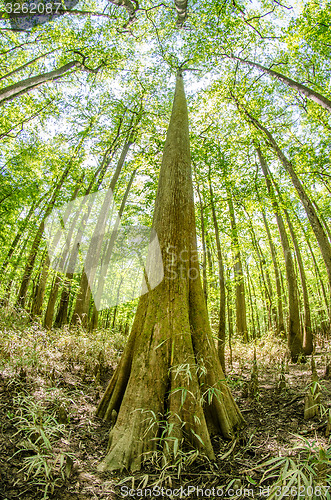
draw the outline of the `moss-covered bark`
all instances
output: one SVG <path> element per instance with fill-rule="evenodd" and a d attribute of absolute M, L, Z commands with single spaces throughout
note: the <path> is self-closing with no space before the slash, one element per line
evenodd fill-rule
<path fill-rule="evenodd" d="M 199 450 L 213 460 L 214 454 L 210 438 L 212 432 L 219 433 L 228 438 L 244 421 L 227 387 L 211 334 L 201 282 L 197 256 L 193 193 L 191 173 L 187 109 L 182 76 L 178 75 L 171 119 L 167 134 L 159 180 L 153 223 L 161 246 L 164 268 L 164 280 L 140 299 L 131 333 L 120 362 L 99 405 L 98 415 L 109 421 L 114 408 L 118 413 L 118 418 L 110 433 L 107 456 L 100 465 L 100 470 L 127 469 L 135 470 L 140 469 L 144 461 L 155 450 L 162 449 L 170 459 L 178 450 L 190 446 Z"/>

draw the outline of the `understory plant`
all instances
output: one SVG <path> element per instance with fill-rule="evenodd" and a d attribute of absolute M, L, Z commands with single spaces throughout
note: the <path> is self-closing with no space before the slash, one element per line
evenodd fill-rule
<path fill-rule="evenodd" d="M 66 450 L 64 446 L 62 450 L 59 445 L 60 440 L 70 437 L 65 425 L 58 422 L 56 408 L 50 410 L 37 401 L 31 396 L 23 394 L 18 394 L 14 400 L 14 404 L 16 411 L 14 415 L 9 415 L 17 429 L 16 435 L 21 438 L 17 445 L 18 449 L 12 457 L 12 459 L 17 455 L 21 456 L 22 467 L 18 472 L 24 475 L 24 481 L 28 490 L 31 486 L 41 491 L 45 500 L 54 492 L 55 488 L 63 485 L 66 480 L 70 475 L 73 463 L 74 455 Z"/>
<path fill-rule="evenodd" d="M 303 436 L 296 435 L 300 442 L 293 450 L 299 450 L 298 454 L 292 457 L 288 456 L 281 456 L 272 458 L 264 462 L 259 466 L 265 470 L 259 485 L 269 485 L 269 494 L 268 499 L 280 499 L 285 498 L 289 500 L 296 499 L 331 500 L 331 446 L 329 441 L 328 446 L 323 446 L 317 441 L 311 442 Z"/>

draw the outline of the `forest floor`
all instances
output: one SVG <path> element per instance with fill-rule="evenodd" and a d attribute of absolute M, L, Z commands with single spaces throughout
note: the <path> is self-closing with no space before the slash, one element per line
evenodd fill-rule
<path fill-rule="evenodd" d="M 231 442 L 215 437 L 214 442 L 217 459 L 215 463 L 207 463 L 191 454 L 180 456 L 176 468 L 149 467 L 142 473 L 133 475 L 113 473 L 99 474 L 96 470 L 97 465 L 105 455 L 110 427 L 95 416 L 96 406 L 119 359 L 125 340 L 121 334 L 98 331 L 90 334 L 78 329 L 47 332 L 37 324 L 28 323 L 26 318 L 11 311 L 0 311 L 0 500 L 34 499 L 79 500 L 134 498 L 227 498 L 238 499 L 261 498 L 329 498 L 331 452 L 330 439 L 325 437 L 327 417 L 326 410 L 331 411 L 331 380 L 324 378 L 327 351 L 329 346 L 326 342 L 319 343 L 315 357 L 319 382 L 313 386 L 321 392 L 319 415 L 309 420 L 304 420 L 304 397 L 311 380 L 311 359 L 299 364 L 283 363 L 286 387 L 279 387 L 280 367 L 284 360 L 285 344 L 268 336 L 255 342 L 258 373 L 258 393 L 252 396 L 250 380 L 254 356 L 254 345 L 246 346 L 237 341 L 233 344 L 231 369 L 228 362 L 228 382 L 247 423 L 246 428 Z"/>

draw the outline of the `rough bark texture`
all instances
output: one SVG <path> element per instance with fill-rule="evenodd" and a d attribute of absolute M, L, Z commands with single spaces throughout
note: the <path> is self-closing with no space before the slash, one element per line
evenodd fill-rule
<path fill-rule="evenodd" d="M 100 470 L 127 469 L 135 470 L 140 469 L 144 460 L 157 450 L 163 451 L 169 459 L 176 455 L 178 449 L 196 448 L 213 460 L 214 454 L 210 439 L 210 432 L 220 433 L 229 438 L 235 428 L 243 424 L 243 419 L 227 387 L 211 334 L 201 283 L 197 254 L 193 192 L 190 161 L 188 118 L 182 75 L 178 75 L 172 113 L 164 150 L 159 180 L 153 223 L 160 242 L 164 266 L 164 279 L 158 286 L 140 298 L 132 330 L 120 362 L 98 407 L 98 415 L 109 421 L 114 408 L 118 413 L 117 421 L 110 433 L 107 456 L 100 466 Z M 164 430 L 163 439 L 159 437 Z"/>

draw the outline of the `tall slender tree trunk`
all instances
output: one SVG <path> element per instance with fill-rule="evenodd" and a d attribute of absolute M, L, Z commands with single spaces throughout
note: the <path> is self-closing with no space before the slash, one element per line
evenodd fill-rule
<path fill-rule="evenodd" d="M 272 147 L 283 166 L 290 176 L 293 184 L 298 194 L 306 213 L 319 245 L 325 264 L 327 270 L 330 287 L 331 290 L 331 246 L 326 233 L 313 204 L 307 194 L 296 172 L 292 163 L 285 155 L 268 129 L 249 113 L 241 104 L 236 101 L 239 108 L 243 110 L 246 115 L 256 128 L 264 133 L 268 140 L 268 144 Z"/>
<path fill-rule="evenodd" d="M 0 271 L 0 284 L 2 280 L 5 272 L 11 259 L 26 228 L 30 220 L 35 209 L 37 208 L 38 204 L 36 203 L 32 203 L 32 204 L 29 211 L 17 233 L 15 236 L 14 240 L 13 240 L 6 256 L 2 264 Z"/>
<path fill-rule="evenodd" d="M 59 327 L 67 323 L 68 306 L 71 283 L 73 276 L 73 272 L 67 272 L 64 278 L 62 273 L 58 272 L 51 290 L 44 319 L 44 326 L 49 329 L 52 327 L 54 313 L 58 292 L 63 283 L 63 287 L 59 303 L 58 311 L 56 317 L 54 326 Z M 105 152 L 101 162 L 97 170 L 93 176 L 84 194 L 85 197 L 90 194 L 96 182 L 96 191 L 100 186 L 112 159 L 116 151 L 116 142 L 118 138 L 119 132 L 122 122 L 121 122 L 116 136 L 110 147 Z M 78 256 L 78 249 L 81 233 L 79 232 L 74 243 L 72 251 L 69 258 L 69 269 L 74 269 L 75 267 Z M 81 215 L 79 209 L 73 222 L 68 235 L 69 237 L 75 226 L 77 218 Z M 88 210 L 81 221 L 81 226 L 84 226 L 84 223 L 89 214 Z M 62 257 L 64 262 L 67 258 L 67 254 L 65 251 Z"/>
<path fill-rule="evenodd" d="M 91 292 L 89 280 L 91 284 L 94 280 L 95 271 L 96 267 L 92 268 L 89 273 L 89 279 L 85 271 L 85 267 L 92 262 L 95 264 L 99 258 L 105 229 L 111 206 L 111 197 L 118 179 L 121 172 L 128 152 L 133 142 L 130 137 L 128 141 L 125 143 L 114 174 L 110 184 L 108 193 L 106 195 L 92 236 L 91 243 L 88 249 L 80 282 L 79 291 L 77 296 L 73 315 L 71 320 L 71 324 L 81 323 L 84 327 L 88 325 L 88 316 Z"/>
<path fill-rule="evenodd" d="M 94 117 L 86 129 L 75 150 L 72 158 L 63 172 L 55 187 L 50 200 L 47 205 L 45 212 L 40 223 L 25 267 L 17 301 L 17 306 L 24 307 L 27 292 L 34 266 L 35 261 L 44 231 L 44 226 L 46 218 L 50 215 L 66 179 L 67 178 L 72 167 L 73 162 L 81 148 L 85 139 L 92 127 L 96 119 Z"/>
<path fill-rule="evenodd" d="M 135 169 L 132 173 L 130 178 L 120 206 L 117 219 L 108 242 L 106 246 L 105 251 L 103 258 L 101 262 L 101 270 L 100 274 L 98 278 L 98 284 L 94 298 L 92 320 L 90 327 L 92 330 L 94 326 L 98 324 L 98 311 L 95 304 L 96 300 L 99 304 L 103 292 L 105 280 L 111 255 L 116 241 L 120 220 L 123 214 L 133 181 L 137 170 Z"/>
<path fill-rule="evenodd" d="M 283 310 L 283 302 L 282 297 L 281 284 L 280 273 L 278 264 L 277 259 L 275 246 L 272 238 L 269 226 L 267 221 L 266 216 L 264 211 L 262 211 L 262 215 L 270 249 L 273 265 L 275 277 L 277 297 L 277 331 L 279 335 L 284 335 L 285 333 L 284 319 Z"/>
<path fill-rule="evenodd" d="M 5 74 L 0 77 L 0 81 L 10 77 L 15 74 L 23 70 L 34 63 L 41 59 L 45 58 L 49 55 L 59 50 L 60 49 L 56 48 L 49 51 L 47 52 L 42 54 L 27 62 L 11 71 L 6 74 Z"/>
<path fill-rule="evenodd" d="M 70 167 L 67 167 L 63 173 L 60 179 L 55 188 L 52 196 L 49 202 L 41 222 L 40 223 L 31 248 L 24 271 L 22 280 L 17 300 L 17 306 L 24 308 L 26 296 L 28 289 L 35 262 L 44 231 L 44 224 L 47 217 L 51 212 L 53 208 L 60 190 L 63 185 L 65 180 L 69 173 Z"/>
<path fill-rule="evenodd" d="M 220 238 L 218 223 L 217 219 L 214 199 L 214 195 L 213 191 L 209 171 L 209 185 L 210 197 L 213 221 L 215 234 L 216 246 L 217 250 L 219 287 L 220 293 L 219 318 L 218 335 L 218 354 L 224 373 L 225 371 L 225 357 L 224 353 L 225 349 L 226 325 L 226 294 L 224 274 L 224 266 Z"/>
<path fill-rule="evenodd" d="M 303 352 L 300 322 L 299 306 L 297 292 L 297 282 L 291 250 L 284 223 L 278 203 L 277 203 L 271 179 L 271 175 L 264 157 L 259 146 L 257 146 L 257 151 L 261 167 L 272 203 L 276 218 L 282 244 L 286 269 L 288 291 L 289 313 L 288 342 L 290 352 L 292 361 L 295 363 Z"/>
<path fill-rule="evenodd" d="M 328 318 L 329 328 L 331 332 L 331 309 L 329 300 L 325 285 L 313 250 L 310 241 L 309 237 L 300 219 L 294 211 L 293 212 L 297 221 L 305 237 L 306 242 L 309 249 L 310 254 L 313 260 L 315 273 L 321 288 Z M 319 292 L 319 286 L 318 289 Z"/>
<path fill-rule="evenodd" d="M 228 326 L 229 344 L 231 361 L 230 363 L 232 367 L 232 348 L 231 344 L 233 337 L 234 331 L 233 308 L 233 291 L 231 275 L 231 269 L 227 262 L 226 274 L 227 278 L 226 283 L 227 299 L 226 297 L 227 312 Z"/>
<path fill-rule="evenodd" d="M 187 444 L 202 451 L 210 460 L 215 457 L 210 438 L 210 432 L 218 432 L 230 438 L 234 428 L 242 425 L 243 419 L 224 380 L 224 376 L 211 333 L 200 277 L 197 250 L 193 190 L 190 160 L 188 117 L 182 75 L 178 73 L 173 108 L 164 149 L 154 213 L 153 226 L 157 233 L 165 266 L 163 282 L 140 298 L 131 333 L 119 364 L 98 407 L 98 415 L 108 420 L 114 408 L 118 413 L 117 421 L 110 433 L 107 455 L 100 466 L 100 470 L 126 469 L 139 470 L 143 462 L 159 449 L 171 460 Z M 173 255 L 169 248 L 175 249 L 177 259 L 169 260 Z"/>
<path fill-rule="evenodd" d="M 11 100 L 24 94 L 38 87 L 42 84 L 48 81 L 54 81 L 68 74 L 69 71 L 76 67 L 81 68 L 82 64 L 80 61 L 74 60 L 56 69 L 46 73 L 40 74 L 36 76 L 28 78 L 11 85 L 0 90 L 0 106 L 7 101 Z"/>
<path fill-rule="evenodd" d="M 251 283 L 251 279 L 249 271 L 249 267 L 247 263 L 246 266 L 247 285 L 248 289 L 248 297 L 250 308 L 251 313 L 252 331 L 252 338 L 255 339 L 256 337 L 256 332 L 254 316 L 254 310 L 252 296 Z"/>
<path fill-rule="evenodd" d="M 45 293 L 48 274 L 50 261 L 48 255 L 46 254 L 43 260 L 42 268 L 39 276 L 39 280 L 36 286 L 35 294 L 31 309 L 31 317 L 40 317 L 42 313 L 42 308 L 44 296 Z"/>
<path fill-rule="evenodd" d="M 202 266 L 203 290 L 206 303 L 208 303 L 208 293 L 207 286 L 208 288 L 207 275 L 207 254 L 206 250 L 205 231 L 205 223 L 204 210 L 204 206 L 199 186 L 198 181 L 196 183 L 196 187 L 199 200 L 200 216 L 201 230 L 202 252 L 203 250 L 202 259 Z"/>
<path fill-rule="evenodd" d="M 19 255 L 15 258 L 13 267 L 7 279 L 6 287 L 5 288 L 2 299 L 1 298 L 0 304 L 4 306 L 8 306 L 9 305 L 10 299 L 12 292 L 12 286 L 14 282 L 15 275 L 25 252 L 27 246 L 29 242 L 29 238 L 27 237 L 26 237 L 21 247 Z"/>
<path fill-rule="evenodd" d="M 294 229 L 288 213 L 284 207 L 284 212 L 287 220 L 287 224 L 289 228 L 295 251 L 298 265 L 301 282 L 303 298 L 304 314 L 304 324 L 303 347 L 305 354 L 310 355 L 313 351 L 313 340 L 310 307 L 306 276 L 303 263 L 300 249 Z"/>
<path fill-rule="evenodd" d="M 331 244 L 331 230 L 323 214 L 315 200 L 312 200 L 312 201 L 321 220 L 325 229 L 326 233 L 328 236 L 329 241 Z"/>
<path fill-rule="evenodd" d="M 261 282 L 262 282 L 265 293 L 265 298 L 266 308 L 268 312 L 268 328 L 270 331 L 273 327 L 273 317 L 274 313 L 273 308 L 273 293 L 269 274 L 266 265 L 266 261 L 256 236 L 250 216 L 246 209 L 245 210 L 249 220 L 250 229 L 250 233 L 252 238 L 253 247 L 255 251 L 260 271 Z M 248 265 L 246 268 L 248 269 Z"/>
<path fill-rule="evenodd" d="M 185 21 L 187 17 L 187 10 L 188 0 L 175 0 L 175 5 L 177 13 L 177 22 L 176 24 L 178 28 L 182 27 L 182 26 Z"/>
<path fill-rule="evenodd" d="M 41 316 L 48 275 L 49 273 L 50 260 L 48 254 L 43 262 L 43 266 L 38 284 L 36 286 L 35 300 L 32 306 L 31 312 L 33 317 L 37 317 Z M 58 231 L 54 236 L 53 240 L 51 243 L 51 248 L 56 248 L 57 245 L 61 236 L 61 231 Z M 83 179 L 82 177 L 77 184 L 75 191 L 72 196 L 71 201 L 72 201 L 76 198 L 82 183 Z M 63 221 L 65 224 L 70 214 L 70 209 L 67 209 L 63 217 Z"/>
<path fill-rule="evenodd" d="M 257 295 L 254 283 L 254 280 L 251 280 L 250 285 L 251 283 L 252 292 L 252 296 L 254 299 L 254 303 L 256 315 L 257 331 L 258 337 L 261 337 L 261 327 L 259 315 L 259 309 L 257 306 Z"/>
<path fill-rule="evenodd" d="M 277 191 L 279 198 L 283 203 L 283 209 L 287 222 L 289 228 L 295 251 L 298 265 L 301 282 L 303 299 L 304 318 L 303 323 L 303 347 L 305 354 L 310 355 L 313 351 L 313 338 L 311 320 L 311 316 L 309 298 L 306 275 L 300 249 L 295 231 L 290 217 L 288 211 L 285 207 L 285 203 L 283 202 L 281 193 L 278 184 L 273 180 L 274 185 Z"/>
<path fill-rule="evenodd" d="M 227 194 L 231 228 L 231 234 L 234 256 L 234 270 L 236 293 L 236 316 L 237 332 L 241 335 L 244 342 L 248 342 L 248 334 L 246 318 L 246 309 L 245 288 L 243 270 L 239 240 L 237 226 L 236 222 L 231 190 L 227 185 Z"/>

